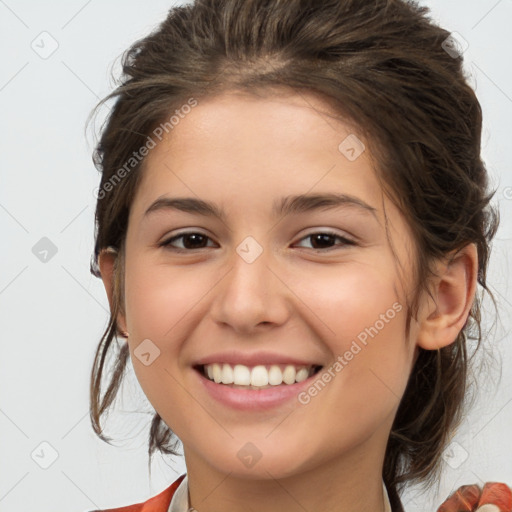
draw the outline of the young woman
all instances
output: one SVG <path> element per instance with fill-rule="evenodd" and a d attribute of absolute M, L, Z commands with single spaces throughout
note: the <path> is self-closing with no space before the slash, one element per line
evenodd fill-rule
<path fill-rule="evenodd" d="M 180 439 L 188 472 L 152 500 L 117 511 L 351 511 L 403 512 L 400 494 L 408 482 L 432 483 L 439 475 L 441 456 L 462 417 L 468 363 L 466 337 L 481 340 L 479 286 L 485 291 L 489 246 L 498 224 L 480 155 L 481 107 L 462 72 L 462 61 L 450 33 L 434 24 L 423 7 L 397 0 L 200 0 L 174 9 L 156 31 L 133 45 L 124 56 L 122 84 L 106 99 L 116 99 L 95 154 L 101 176 L 96 213 L 97 231 L 92 272 L 103 280 L 111 307 L 111 319 L 96 353 L 91 382 L 91 415 L 95 432 L 105 441 L 100 421 L 117 394 L 129 355 L 141 386 L 155 410 L 148 451 L 173 454 Z M 510 510 L 512 496 L 506 483 L 461 488 L 438 510 Z M 117 341 L 119 350 L 107 390 L 101 394 L 105 360 Z"/>

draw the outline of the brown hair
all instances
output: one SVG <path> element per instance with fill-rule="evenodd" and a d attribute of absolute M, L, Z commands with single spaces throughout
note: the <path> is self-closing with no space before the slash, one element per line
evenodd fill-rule
<path fill-rule="evenodd" d="M 199 0 L 170 10 L 166 20 L 151 34 L 133 44 L 122 57 L 122 82 L 98 106 L 111 99 L 116 101 L 104 125 L 93 159 L 102 175 L 96 210 L 96 243 L 90 272 L 100 278 L 97 261 L 101 250 L 110 246 L 120 253 L 116 261 L 115 298 L 109 323 L 97 349 L 91 375 L 90 412 L 94 432 L 107 443 L 99 420 L 110 407 L 122 382 L 129 353 L 126 342 L 120 347 L 106 392 L 101 398 L 100 386 L 106 358 L 118 331 L 116 320 L 119 311 L 123 312 L 124 244 L 130 207 L 143 171 L 144 158 L 125 167 L 130 158 L 153 137 L 154 130 L 182 105 L 233 89 L 254 93 L 289 88 L 296 92 L 313 91 L 331 104 L 333 113 L 355 124 L 372 147 L 383 189 L 404 214 L 413 232 L 416 249 L 413 294 L 407 304 L 407 334 L 418 306 L 419 293 L 427 287 L 434 261 L 475 242 L 478 250 L 478 283 L 496 302 L 485 282 L 491 241 L 499 224 L 499 215 L 489 203 L 494 193 L 488 192 L 488 176 L 480 155 L 482 117 L 480 104 L 464 76 L 462 58 L 444 50 L 449 33 L 430 20 L 428 9 L 413 2 L 392 0 Z M 469 383 L 467 339 L 482 341 L 480 310 L 481 300 L 477 293 L 464 328 L 451 345 L 434 351 L 421 349 L 394 421 L 386 451 L 383 475 L 394 510 L 403 510 L 398 496 L 407 481 L 433 482 L 440 470 L 441 454 L 461 420 Z M 176 454 L 177 438 L 155 412 L 150 430 L 149 459 L 157 449 L 166 454 Z"/>

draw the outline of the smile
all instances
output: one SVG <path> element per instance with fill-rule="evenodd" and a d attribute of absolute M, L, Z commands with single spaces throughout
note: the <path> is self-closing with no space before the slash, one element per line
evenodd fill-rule
<path fill-rule="evenodd" d="M 305 366 L 297 367 L 293 365 L 259 365 L 252 367 L 237 364 L 233 366 L 225 363 L 214 363 L 194 366 L 194 372 L 198 377 L 203 390 L 219 404 L 235 410 L 250 412 L 262 412 L 288 403 L 292 401 L 300 407 L 297 396 L 311 385 L 317 374 L 323 367 L 318 365 Z M 239 384 L 235 382 L 244 382 L 248 384 Z M 223 382 L 225 376 L 228 383 Z M 257 385 L 250 384 L 255 381 Z"/>
<path fill-rule="evenodd" d="M 203 374 L 210 380 L 218 384 L 228 385 L 248 389 L 265 389 L 283 384 L 287 385 L 291 385 L 302 382 L 317 372 L 322 367 L 317 365 L 302 366 L 290 365 L 257 365 L 252 367 L 240 364 L 233 365 L 225 363 L 213 363 L 201 366 Z"/>

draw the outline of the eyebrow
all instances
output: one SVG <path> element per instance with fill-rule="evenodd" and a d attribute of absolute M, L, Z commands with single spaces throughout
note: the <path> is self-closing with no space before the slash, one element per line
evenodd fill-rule
<path fill-rule="evenodd" d="M 293 195 L 282 198 L 274 202 L 272 212 L 275 217 L 308 212 L 324 209 L 332 209 L 340 207 L 347 207 L 356 208 L 362 212 L 371 213 L 378 222 L 377 210 L 359 198 L 345 194 L 325 193 L 327 194 L 311 194 Z M 160 197 L 150 205 L 144 214 L 144 218 L 153 212 L 165 210 L 176 210 L 199 215 L 215 217 L 226 223 L 226 215 L 224 211 L 215 204 L 211 202 L 195 198 L 187 197 L 180 198 L 164 197 Z"/>

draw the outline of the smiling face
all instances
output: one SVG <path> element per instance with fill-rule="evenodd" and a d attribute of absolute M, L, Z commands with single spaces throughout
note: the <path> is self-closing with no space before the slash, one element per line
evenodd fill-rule
<path fill-rule="evenodd" d="M 346 144 L 354 141 L 352 128 L 321 113 L 329 109 L 316 95 L 259 98 L 235 93 L 200 101 L 148 155 L 142 180 L 131 208 L 126 241 L 125 280 L 125 316 L 119 321 L 127 331 L 134 368 L 141 385 L 157 412 L 183 442 L 188 467 L 254 478 L 284 478 L 344 459 L 358 471 L 380 472 L 387 439 L 413 363 L 416 345 L 405 338 L 405 300 L 398 273 L 399 267 L 386 236 L 384 210 L 395 251 L 409 280 L 415 251 L 409 227 L 395 206 L 383 194 L 366 149 L 356 159 Z M 296 394 L 275 406 L 250 410 L 236 408 L 216 398 L 209 389 L 223 384 L 207 384 L 194 365 L 222 352 L 255 355 L 264 352 L 282 362 L 298 360 L 324 366 L 302 389 L 302 401 Z M 248 449 L 262 458 L 251 468 L 240 461 Z M 208 214 L 193 201 L 209 202 L 222 216 Z M 331 207 L 317 198 L 292 199 L 299 196 L 331 195 Z M 324 385 L 312 391 L 313 382 L 323 379 Z M 194 200 L 170 204 L 177 198 Z M 139 359 L 140 351 L 151 354 Z"/>

